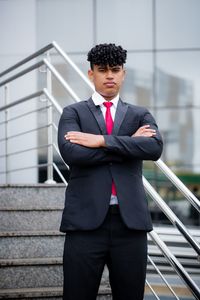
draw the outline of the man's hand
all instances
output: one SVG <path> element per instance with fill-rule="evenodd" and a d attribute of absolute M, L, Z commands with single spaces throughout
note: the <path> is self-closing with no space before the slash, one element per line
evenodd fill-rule
<path fill-rule="evenodd" d="M 156 135 L 156 130 L 150 128 L 150 125 L 145 125 L 141 127 L 131 136 L 134 137 L 138 137 L 136 136 L 140 137 L 138 136 L 152 137 Z"/>
<path fill-rule="evenodd" d="M 105 145 L 105 141 L 103 136 L 101 135 L 97 135 L 86 133 L 74 131 L 70 131 L 64 136 L 66 140 L 70 141 L 72 143 L 77 144 L 88 147 L 93 148 L 97 148 L 104 147 Z"/>

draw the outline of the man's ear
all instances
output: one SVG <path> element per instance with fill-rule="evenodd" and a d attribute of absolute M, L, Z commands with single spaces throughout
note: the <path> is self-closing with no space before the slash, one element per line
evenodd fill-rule
<path fill-rule="evenodd" d="M 91 69 L 88 70 L 88 75 L 89 79 L 93 82 L 93 70 Z"/>

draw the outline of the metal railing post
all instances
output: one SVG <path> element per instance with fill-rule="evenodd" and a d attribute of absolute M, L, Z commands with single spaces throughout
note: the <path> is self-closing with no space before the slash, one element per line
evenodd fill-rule
<path fill-rule="evenodd" d="M 7 185 L 9 181 L 8 174 L 9 174 L 8 171 L 9 164 L 8 161 L 8 115 L 9 113 L 7 108 L 5 111 L 5 165 L 6 183 Z M 5 98 L 5 105 L 8 105 L 9 103 L 9 97 L 10 99 L 9 90 L 9 86 L 7 83 L 4 88 Z"/>
<path fill-rule="evenodd" d="M 48 123 L 48 127 L 47 131 L 48 131 L 47 135 L 48 141 L 47 160 L 47 165 L 48 163 L 47 170 L 47 179 L 45 182 L 45 183 L 50 184 L 54 184 L 56 183 L 53 178 L 53 130 L 52 126 L 53 120 L 53 111 L 52 104 L 48 99 L 48 109 L 47 113 Z M 46 67 L 47 77 L 47 90 L 48 90 L 51 95 L 52 93 L 52 76 L 51 71 L 47 68 Z M 47 59 L 50 63 L 51 62 L 50 53 L 48 50 L 47 55 Z"/>

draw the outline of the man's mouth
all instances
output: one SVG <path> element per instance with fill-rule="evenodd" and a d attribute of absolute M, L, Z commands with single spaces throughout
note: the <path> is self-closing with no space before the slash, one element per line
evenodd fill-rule
<path fill-rule="evenodd" d="M 107 87 L 114 87 L 115 86 L 115 82 L 106 82 L 103 84 Z"/>

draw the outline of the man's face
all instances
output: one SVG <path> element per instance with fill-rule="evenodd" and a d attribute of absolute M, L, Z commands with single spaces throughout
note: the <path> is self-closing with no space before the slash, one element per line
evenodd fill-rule
<path fill-rule="evenodd" d="M 94 65 L 92 70 L 88 70 L 88 75 L 90 79 L 94 84 L 95 88 L 95 90 L 107 100 L 109 101 L 113 99 L 119 92 L 121 86 L 124 79 L 125 73 L 125 69 L 124 71 L 123 66 L 115 65 L 117 66 L 110 67 L 109 65 L 105 66 L 99 65 Z"/>

